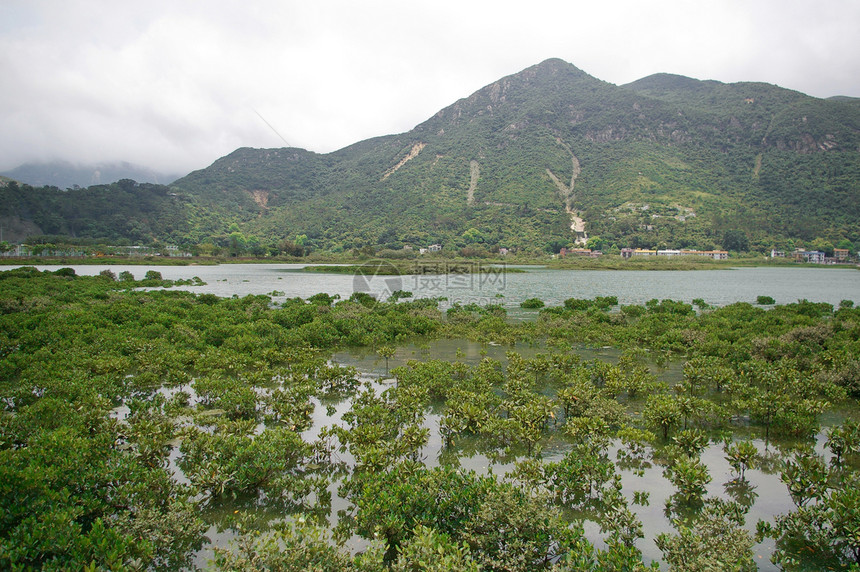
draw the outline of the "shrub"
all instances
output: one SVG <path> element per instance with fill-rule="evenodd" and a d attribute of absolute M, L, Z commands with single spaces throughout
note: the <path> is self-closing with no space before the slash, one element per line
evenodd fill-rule
<path fill-rule="evenodd" d="M 645 308 L 640 305 L 630 305 L 626 306 L 622 306 L 621 311 L 624 315 L 628 317 L 635 318 L 640 316 L 645 313 Z"/>
<path fill-rule="evenodd" d="M 326 293 L 318 293 L 308 298 L 308 302 L 312 304 L 320 305 L 325 306 L 332 306 L 330 305 L 341 296 L 337 295 L 332 296 Z"/>
<path fill-rule="evenodd" d="M 585 299 L 569 298 L 564 301 L 565 307 L 570 310 L 587 310 L 592 304 L 592 300 Z"/>
<path fill-rule="evenodd" d="M 351 302 L 355 302 L 364 306 L 370 308 L 376 305 L 377 301 L 373 296 L 367 293 L 363 292 L 355 292 L 350 296 L 349 301 Z"/>

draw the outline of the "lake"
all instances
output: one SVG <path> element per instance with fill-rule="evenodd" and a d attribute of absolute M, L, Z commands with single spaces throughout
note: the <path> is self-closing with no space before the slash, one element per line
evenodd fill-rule
<path fill-rule="evenodd" d="M 430 274 L 398 276 L 359 276 L 302 271 L 304 264 L 225 264 L 214 266 L 171 266 L 71 265 L 79 275 L 94 275 L 107 268 L 118 274 L 126 269 L 140 280 L 148 269 L 158 270 L 166 280 L 188 279 L 197 276 L 206 282 L 206 286 L 183 286 L 178 288 L 225 297 L 275 293 L 275 301 L 296 297 L 306 298 L 321 292 L 346 298 L 358 290 L 383 297 L 396 290 L 410 291 L 417 298 L 446 297 L 442 307 L 455 303 L 502 304 L 515 317 L 523 300 L 536 297 L 551 305 L 561 305 L 566 298 L 593 298 L 597 296 L 617 296 L 620 304 L 641 304 L 653 298 L 688 302 L 700 298 L 710 305 L 721 306 L 737 302 L 755 303 L 757 296 L 768 295 L 779 304 L 793 303 L 801 299 L 838 305 L 842 299 L 860 303 L 860 272 L 855 268 L 796 267 L 762 267 L 691 271 L 556 270 L 538 267 L 495 265 L 487 272 L 464 274 Z M 56 270 L 58 266 L 37 266 L 41 270 Z M 446 270 L 444 263 L 438 263 L 438 271 Z"/>

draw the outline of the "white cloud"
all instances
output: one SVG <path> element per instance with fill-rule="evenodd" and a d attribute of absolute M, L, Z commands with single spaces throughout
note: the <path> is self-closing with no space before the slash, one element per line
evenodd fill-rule
<path fill-rule="evenodd" d="M 267 122 L 291 144 L 325 153 L 368 137 L 406 131 L 445 106 L 495 80 L 550 57 L 561 57 L 600 79 L 621 84 L 661 71 L 724 81 L 766 81 L 822 97 L 839 94 L 860 96 L 860 54 L 854 45 L 860 34 L 860 2 L 839 0 L 815 4 L 793 0 L 692 2 L 688 0 L 576 2 L 561 3 L 539 0 L 511 7 L 497 3 L 442 0 L 433 3 L 248 0 L 244 3 L 158 0 L 144 4 L 87 0 L 6 0 L 0 11 L 0 73 L 5 78 L 0 100 L 0 168 L 8 169 L 23 161 L 56 157 L 74 161 L 127 160 L 160 169 L 186 171 L 202 167 L 239 146 L 276 147 L 284 144 Z"/>

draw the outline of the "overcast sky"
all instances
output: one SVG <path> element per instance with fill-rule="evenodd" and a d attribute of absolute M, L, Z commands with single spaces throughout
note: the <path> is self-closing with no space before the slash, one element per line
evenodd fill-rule
<path fill-rule="evenodd" d="M 159 170 L 180 173 L 204 167 L 238 147 L 280 147 L 290 145 L 325 153 L 370 137 L 407 131 L 444 107 L 494 81 L 551 57 L 564 59 L 599 79 L 620 85 L 660 71 L 725 82 L 764 81 L 819 97 L 846 95 L 860 97 L 860 0 L 588 0 L 469 1 L 279 0 L 207 1 L 1 0 L 0 13 L 0 171 L 24 162 L 57 159 L 79 162 L 128 161 Z"/>

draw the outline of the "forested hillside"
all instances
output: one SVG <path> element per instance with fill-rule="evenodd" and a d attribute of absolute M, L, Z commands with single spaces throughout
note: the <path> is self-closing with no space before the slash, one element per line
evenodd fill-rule
<path fill-rule="evenodd" d="M 203 197 L 220 189 L 238 190 L 235 182 L 253 178 L 242 187 L 246 194 L 266 192 L 279 198 L 289 196 L 291 208 L 263 207 L 248 228 L 265 236 L 304 234 L 326 249 L 373 245 L 394 248 L 439 242 L 457 247 L 505 247 L 537 250 L 572 242 L 571 213 L 579 213 L 595 246 L 687 247 L 745 246 L 763 249 L 797 243 L 857 241 L 860 188 L 860 108 L 851 100 L 822 100 L 763 83 L 726 84 L 661 74 L 620 87 L 600 81 L 561 60 L 550 60 L 488 86 L 438 113 L 408 133 L 365 141 L 327 156 L 304 156 L 293 150 L 240 150 L 209 168 L 177 181 L 174 187 Z M 264 156 L 271 163 L 259 173 Z M 281 183 L 263 178 L 282 175 Z M 307 198 L 295 191 L 299 183 Z"/>
<path fill-rule="evenodd" d="M 62 190 L 56 187 L 34 187 L 10 181 L 0 185 L 0 222 L 5 230 L 5 239 L 19 241 L 40 236 L 74 239 L 84 238 L 100 240 L 111 243 L 123 242 L 144 243 L 159 240 L 183 242 L 187 240 L 194 211 L 188 201 L 172 192 L 167 186 L 135 182 L 127 178 L 108 185 L 96 185 L 85 188 Z"/>
<path fill-rule="evenodd" d="M 860 105 L 852 98 L 819 99 L 764 83 L 726 84 L 660 73 L 623 86 L 605 83 L 560 60 L 549 60 L 493 83 L 442 110 L 407 133 L 374 138 L 325 155 L 298 149 L 240 149 L 174 182 L 168 190 L 151 184 L 133 187 L 152 216 L 134 212 L 136 201 L 123 206 L 125 226 L 104 221 L 119 213 L 102 214 L 97 206 L 66 216 L 62 202 L 79 195 L 31 188 L 31 196 L 50 196 L 58 205 L 42 215 L 31 199 L 14 199 L 1 215 L 34 221 L 42 233 L 166 240 L 184 244 L 301 244 L 306 248 L 338 252 L 358 248 L 378 250 L 443 244 L 446 250 L 480 255 L 505 247 L 525 252 L 545 252 L 587 241 L 594 248 L 646 247 L 754 250 L 803 246 L 824 249 L 860 241 Z M 99 188 L 97 193 L 128 192 L 113 185 Z M 93 222 L 73 225 L 68 216 Z M 49 225 L 36 217 L 60 217 Z"/>

